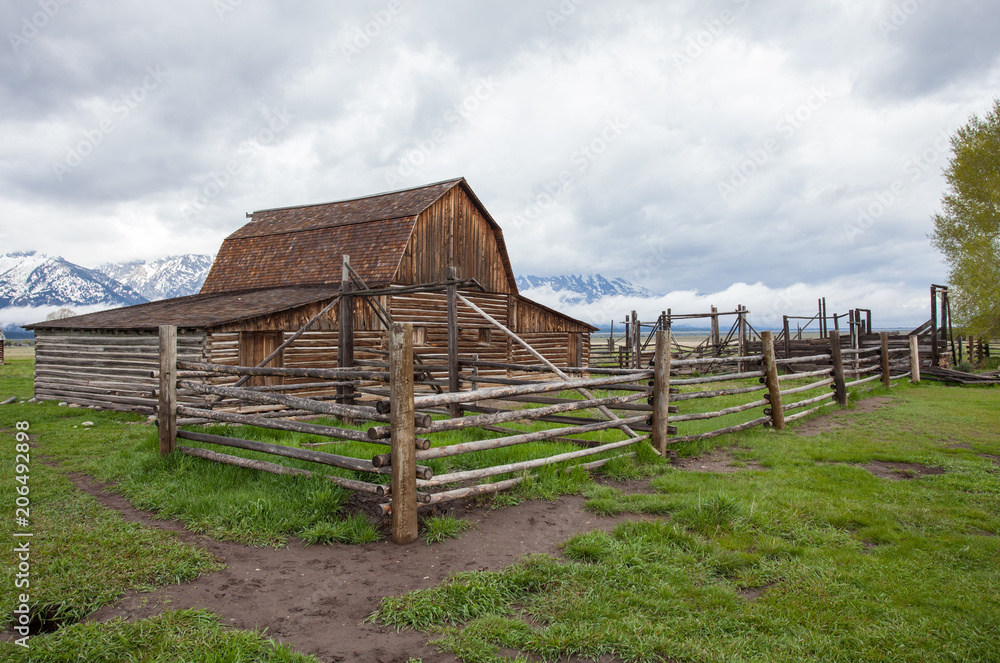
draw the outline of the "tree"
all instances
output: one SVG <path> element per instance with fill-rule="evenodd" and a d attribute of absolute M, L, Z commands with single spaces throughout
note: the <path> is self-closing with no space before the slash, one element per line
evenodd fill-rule
<path fill-rule="evenodd" d="M 62 307 L 57 310 L 50 313 L 46 315 L 46 320 L 60 320 L 72 317 L 77 314 L 71 309 L 66 307 Z"/>
<path fill-rule="evenodd" d="M 943 253 L 949 269 L 950 297 L 956 322 L 971 335 L 1000 338 L 1000 99 L 995 99 L 992 111 L 981 119 L 975 115 L 951 137 L 953 155 L 944 172 L 949 188 L 942 199 L 943 212 L 933 215 L 935 230 L 930 236 L 932 244 Z"/>

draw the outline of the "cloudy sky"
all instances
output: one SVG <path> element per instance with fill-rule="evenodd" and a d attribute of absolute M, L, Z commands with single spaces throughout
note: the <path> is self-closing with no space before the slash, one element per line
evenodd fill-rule
<path fill-rule="evenodd" d="M 514 269 L 521 274 L 599 273 L 629 279 L 668 296 L 654 305 L 675 309 L 743 303 L 760 312 L 813 310 L 817 296 L 827 296 L 831 312 L 865 305 L 885 313 L 879 322 L 901 324 L 927 319 L 928 283 L 945 281 L 947 273 L 926 237 L 942 193 L 949 135 L 1000 95 L 1000 4 L 983 0 L 677 0 L 513 0 L 501 3 L 415 0 L 280 3 L 261 0 L 183 0 L 160 2 L 9 0 L 0 7 L 6 42 L 0 49 L 0 253 L 35 249 L 87 265 L 192 252 L 210 253 L 256 209 L 335 200 L 464 176 L 504 230 Z"/>

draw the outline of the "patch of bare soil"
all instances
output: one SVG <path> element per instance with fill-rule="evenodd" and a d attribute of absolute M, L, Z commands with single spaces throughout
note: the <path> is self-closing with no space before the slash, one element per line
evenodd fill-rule
<path fill-rule="evenodd" d="M 457 661 L 454 656 L 439 653 L 426 642 L 434 636 L 414 631 L 397 632 L 365 621 L 383 597 L 434 586 L 453 573 L 468 570 L 500 570 L 527 554 L 542 553 L 559 556 L 557 545 L 575 534 L 597 528 L 608 530 L 629 517 L 601 517 L 583 510 L 584 498 L 574 495 L 554 501 L 533 501 L 495 511 L 473 504 L 456 505 L 449 514 L 474 521 L 476 527 L 456 539 L 429 546 L 421 541 L 402 547 L 386 541 L 360 546 L 334 544 L 307 546 L 295 538 L 285 549 L 255 548 L 216 540 L 186 531 L 180 523 L 156 519 L 152 514 L 132 507 L 125 499 L 83 475 L 71 475 L 76 485 L 97 498 L 101 503 L 120 512 L 125 519 L 176 533 L 182 540 L 208 550 L 226 562 L 227 568 L 184 584 L 164 587 L 150 593 L 130 593 L 117 605 L 101 609 L 87 619 L 98 622 L 115 617 L 138 620 L 169 609 L 204 608 L 221 615 L 224 622 L 243 629 L 266 629 L 270 637 L 325 661 L 405 662 L 411 657 L 422 658 L 425 663 Z"/>
<path fill-rule="evenodd" d="M 703 472 L 729 473 L 747 470 L 764 470 L 758 461 L 754 460 L 740 461 L 733 456 L 731 450 L 722 448 L 717 448 L 702 456 L 678 459 L 675 464 L 679 468 L 690 471 Z"/>
<path fill-rule="evenodd" d="M 994 464 L 1000 465 L 1000 455 L 991 454 L 983 452 L 978 454 L 981 457 L 991 459 Z"/>
<path fill-rule="evenodd" d="M 892 399 L 888 397 L 874 397 L 857 401 L 851 409 L 837 411 L 796 424 L 792 430 L 795 434 L 803 436 L 812 436 L 837 430 L 845 427 L 844 419 L 860 412 L 870 412 L 878 410 L 891 403 Z"/>
<path fill-rule="evenodd" d="M 929 475 L 938 475 L 946 473 L 944 467 L 931 467 L 918 463 L 898 462 L 872 461 L 860 466 L 878 477 L 893 480 L 907 480 Z"/>
<path fill-rule="evenodd" d="M 747 601 L 753 601 L 759 598 L 770 589 L 775 586 L 776 582 L 770 582 L 758 587 L 744 588 L 739 590 L 740 595 Z"/>

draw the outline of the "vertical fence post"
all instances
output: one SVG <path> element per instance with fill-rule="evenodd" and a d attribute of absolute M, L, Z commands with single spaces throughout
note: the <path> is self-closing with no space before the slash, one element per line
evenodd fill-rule
<path fill-rule="evenodd" d="M 790 329 L 787 314 L 783 318 L 783 328 L 784 350 L 784 358 L 790 358 Z"/>
<path fill-rule="evenodd" d="M 348 255 L 342 255 L 342 264 L 341 298 L 339 303 L 338 320 L 338 367 L 344 368 L 352 366 L 354 362 L 354 322 L 353 318 L 354 308 L 353 297 L 347 293 L 352 289 L 351 285 Z M 348 404 L 353 403 L 353 388 L 349 386 L 337 387 L 339 402 Z"/>
<path fill-rule="evenodd" d="M 937 286 L 931 285 L 930 289 L 931 301 L 931 326 L 930 330 L 931 348 L 931 366 L 937 368 L 939 365 L 938 330 L 937 307 Z"/>
<path fill-rule="evenodd" d="M 839 331 L 835 330 L 830 334 L 830 348 L 833 365 L 835 397 L 839 405 L 846 406 L 847 402 L 846 384 L 842 357 L 841 344 L 839 336 Z"/>
<path fill-rule="evenodd" d="M 780 390 L 780 385 L 774 351 L 773 336 L 771 331 L 765 331 L 761 333 L 762 339 L 763 359 L 766 375 L 766 381 L 768 389 L 768 398 L 770 405 L 769 409 L 773 427 L 778 430 L 783 430 L 785 426 L 785 421 Z"/>
<path fill-rule="evenodd" d="M 632 348 L 633 358 L 631 367 L 637 369 L 641 369 L 641 328 L 637 313 L 634 309 L 631 313 L 632 327 Z"/>
<path fill-rule="evenodd" d="M 916 384 L 920 383 L 919 341 L 918 336 L 914 334 L 909 336 L 910 361 L 911 377 L 911 383 Z"/>
<path fill-rule="evenodd" d="M 160 325 L 159 330 L 159 358 L 160 362 L 159 383 L 159 394 L 157 412 L 157 419 L 160 455 L 165 456 L 173 452 L 176 444 L 176 412 L 177 402 L 176 398 L 177 362 L 177 327 L 170 325 Z"/>
<path fill-rule="evenodd" d="M 457 288 L 454 282 L 457 277 L 457 268 L 450 265 L 447 269 L 447 277 L 449 281 L 447 288 L 447 325 L 448 359 L 448 392 L 456 392 L 460 390 L 458 351 Z M 449 413 L 452 418 L 462 417 L 462 408 L 460 403 L 449 404 Z"/>
<path fill-rule="evenodd" d="M 392 531 L 392 541 L 397 544 L 411 543 L 417 539 L 418 531 L 417 516 L 414 403 L 413 380 L 412 323 L 393 323 L 389 332 L 390 367 L 391 459 Z"/>
<path fill-rule="evenodd" d="M 888 332 L 880 332 L 881 342 L 881 358 L 882 384 L 887 388 L 891 387 L 891 379 L 889 365 L 889 355 Z"/>
<path fill-rule="evenodd" d="M 716 306 L 711 306 L 711 343 L 713 347 L 712 355 L 719 356 L 721 353 L 721 338 L 719 324 L 718 310 Z"/>
<path fill-rule="evenodd" d="M 656 332 L 655 345 L 653 402 L 654 406 L 652 436 L 653 447 L 658 450 L 661 456 L 667 456 L 670 382 L 670 364 L 671 360 L 670 343 L 670 331 L 665 329 Z"/>

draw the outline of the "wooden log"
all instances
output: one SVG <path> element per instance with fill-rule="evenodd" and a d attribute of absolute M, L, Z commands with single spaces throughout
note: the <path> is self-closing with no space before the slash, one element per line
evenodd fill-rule
<path fill-rule="evenodd" d="M 831 359 L 831 354 L 827 353 L 821 354 L 813 354 L 811 355 L 794 357 L 786 359 L 775 359 L 775 363 L 778 365 L 784 365 L 796 363 L 803 363 L 827 361 Z"/>
<path fill-rule="evenodd" d="M 385 443 L 369 439 L 364 431 L 353 430 L 295 421 L 287 421 L 255 415 L 250 415 L 182 406 L 177 406 L 177 413 L 191 417 L 196 417 L 202 419 L 281 430 L 370 443 Z"/>
<path fill-rule="evenodd" d="M 176 450 L 188 455 L 248 469 L 267 472 L 281 475 L 304 476 L 318 476 L 344 488 L 381 496 L 387 489 L 380 491 L 380 486 L 376 484 L 319 473 L 254 459 L 248 459 L 201 448 L 193 447 L 177 446 Z"/>
<path fill-rule="evenodd" d="M 883 387 L 889 388 L 891 385 L 889 361 L 889 351 L 888 332 L 881 332 L 880 336 L 881 340 L 881 352 L 880 356 L 881 360 L 881 367 Z"/>
<path fill-rule="evenodd" d="M 345 368 L 353 366 L 354 354 L 354 297 L 349 294 L 352 289 L 350 277 L 349 255 L 343 254 L 342 259 L 342 272 L 340 302 L 338 316 L 338 350 L 337 363 L 338 367 Z M 353 389 L 346 387 L 338 387 L 338 393 L 342 404 L 353 404 Z"/>
<path fill-rule="evenodd" d="M 539 408 L 528 408 L 513 410 L 499 410 L 495 408 L 489 408 L 492 412 L 480 415 L 463 417 L 456 419 L 432 421 L 429 427 L 420 428 L 419 433 L 426 434 L 470 428 L 480 428 L 484 426 L 514 421 L 544 420 L 553 421 L 547 415 L 563 412 L 594 408 L 598 405 L 613 405 L 644 397 L 644 394 L 617 396 L 600 399 L 576 400 Z M 390 433 L 387 426 L 370 427 L 367 434 L 370 439 L 384 439 Z M 565 423 L 565 420 L 555 420 L 559 423 Z"/>
<path fill-rule="evenodd" d="M 621 448 L 649 439 L 649 435 L 642 435 L 620 441 L 614 442 L 591 448 L 559 454 L 552 456 L 485 468 L 461 471 L 440 475 L 424 484 L 428 486 L 443 485 L 450 483 L 458 483 L 513 472 L 517 472 L 564 462 Z"/>
<path fill-rule="evenodd" d="M 415 399 L 415 408 L 420 409 L 447 405 L 453 402 L 473 402 L 481 400 L 493 399 L 502 400 L 504 396 L 532 394 L 591 387 L 609 388 L 622 382 L 633 382 L 652 378 L 652 370 L 638 372 L 625 376 L 613 376 L 602 378 L 586 378 L 568 379 L 503 387 L 489 388 L 452 394 L 437 394 L 420 397 Z"/>
<path fill-rule="evenodd" d="M 653 427 L 651 439 L 653 448 L 657 450 L 661 456 L 666 456 L 669 442 L 669 416 L 671 355 L 669 330 L 658 330 L 656 334 L 654 353 L 654 358 Z"/>
<path fill-rule="evenodd" d="M 813 371 L 809 371 L 780 375 L 777 378 L 778 382 L 793 379 L 799 379 L 809 377 L 824 375 L 829 375 L 832 371 L 832 367 L 826 367 L 828 368 L 818 369 Z"/>
<path fill-rule="evenodd" d="M 823 386 L 834 384 L 835 380 L 833 377 L 798 387 L 780 390 L 783 398 L 788 395 L 800 393 L 816 389 Z M 769 395 L 765 395 L 765 399 L 769 399 Z"/>
<path fill-rule="evenodd" d="M 909 338 L 909 356 L 911 379 L 912 384 L 920 384 L 920 362 L 918 341 L 918 337 L 912 334 Z"/>
<path fill-rule="evenodd" d="M 388 372 L 380 371 L 366 371 L 349 368 L 307 368 L 245 367 L 213 363 L 200 362 L 178 359 L 178 368 L 205 372 L 222 375 L 276 376 L 341 380 L 349 378 L 386 381 L 389 377 Z M 147 372 L 147 376 L 156 377 L 155 373 Z"/>
<path fill-rule="evenodd" d="M 836 400 L 839 405 L 843 406 L 847 406 L 847 393 L 845 385 L 845 375 L 842 356 L 839 332 L 835 330 L 830 337 L 830 347 L 833 366 L 833 377 Z"/>
<path fill-rule="evenodd" d="M 417 460 L 422 460 L 445 457 L 489 449 L 495 449 L 530 442 L 547 440 L 557 436 L 572 435 L 639 423 L 648 419 L 647 415 L 609 421 L 601 421 L 593 424 L 551 429 L 529 433 L 524 433 L 503 438 L 473 441 L 452 445 L 436 447 L 427 450 L 415 452 Z"/>
<path fill-rule="evenodd" d="M 459 358 L 459 364 L 469 366 L 475 366 L 481 368 L 493 368 L 529 372 L 536 372 L 551 373 L 552 369 L 543 365 L 509 363 Z M 582 373 L 606 375 L 631 375 L 635 373 L 635 369 L 618 369 L 598 367 L 560 367 L 564 373 Z M 596 355 L 592 350 L 591 359 Z"/>
<path fill-rule="evenodd" d="M 745 362 L 750 363 L 762 361 L 763 355 L 751 355 L 739 356 L 735 355 L 726 357 L 713 357 L 686 359 L 672 359 L 671 363 L 672 369 L 680 367 L 699 366 L 703 366 Z"/>
<path fill-rule="evenodd" d="M 531 395 L 524 396 L 510 396 L 498 399 L 507 402 L 522 402 L 538 404 L 580 403 L 580 399 Z M 645 403 L 626 402 L 624 403 L 609 405 L 612 410 L 623 410 L 653 412 L 653 406 Z M 648 398 L 648 393 L 641 393 L 633 394 L 632 397 L 637 399 Z M 677 406 L 670 405 L 670 413 L 674 413 L 678 411 Z M 670 393 L 676 393 L 675 389 Z"/>
<path fill-rule="evenodd" d="M 390 367 L 391 448 L 392 531 L 392 541 L 397 544 L 407 544 L 417 540 L 418 534 L 414 416 L 412 323 L 394 323 L 389 330 Z"/>
<path fill-rule="evenodd" d="M 835 398 L 835 392 L 829 392 L 818 396 L 787 404 L 782 404 L 782 410 L 786 411 L 803 407 L 811 404 L 820 402 L 828 399 Z"/>
<path fill-rule="evenodd" d="M 514 385 L 532 385 L 545 384 L 544 381 L 526 379 L 506 378 L 482 374 L 477 377 L 479 382 L 491 384 Z M 624 384 L 619 381 L 610 381 L 607 386 L 601 388 L 626 391 L 640 391 L 652 393 L 650 388 L 634 384 Z M 468 374 L 462 374 L 461 378 L 471 381 L 472 375 Z M 631 376 L 637 375 L 632 371 Z M 462 393 L 472 393 L 470 392 L 459 392 Z M 620 379 L 625 379 L 624 376 Z"/>
<path fill-rule="evenodd" d="M 805 417 L 833 404 L 832 402 L 822 404 L 809 409 L 802 412 L 786 416 L 786 423 Z"/>
<path fill-rule="evenodd" d="M 771 330 L 762 332 L 764 364 L 769 395 L 771 423 L 776 430 L 783 430 L 785 425 L 780 385 L 774 353 L 773 338 Z"/>
<path fill-rule="evenodd" d="M 157 410 L 159 449 L 161 456 L 166 456 L 173 452 L 176 445 L 177 427 L 176 423 L 177 393 L 177 381 L 175 375 L 177 368 L 177 327 L 170 325 L 160 325 L 159 330 L 159 362 L 160 366 L 159 395 Z"/>
<path fill-rule="evenodd" d="M 719 429 L 699 434 L 677 437 L 673 439 L 673 443 L 710 439 L 724 434 L 736 432 L 744 430 L 770 422 L 772 417 L 766 415 L 740 424 Z"/>
<path fill-rule="evenodd" d="M 368 460 L 285 446 L 244 439 L 178 430 L 176 437 L 196 441 L 249 450 L 327 465 L 357 471 L 375 473 L 383 473 Z"/>
<path fill-rule="evenodd" d="M 459 339 L 457 301 L 457 286 L 452 283 L 447 286 L 447 332 L 448 354 L 448 392 L 458 392 L 461 388 L 458 359 Z M 458 403 L 451 403 L 449 407 L 450 417 L 462 417 L 462 406 Z M 457 268 L 450 265 L 447 269 L 447 276 L 450 281 L 457 278 Z"/>
<path fill-rule="evenodd" d="M 310 411 L 315 413 L 377 421 L 389 421 L 389 416 L 379 413 L 372 407 L 325 402 L 317 400 L 275 393 L 257 392 L 251 389 L 219 386 L 189 381 L 180 381 L 180 385 L 197 393 L 208 394 L 228 397 L 251 402 L 283 405 L 292 408 Z"/>
<path fill-rule="evenodd" d="M 713 398 L 723 396 L 751 393 L 763 390 L 767 388 L 765 384 L 755 385 L 756 386 L 707 391 L 690 392 L 672 395 L 671 400 L 675 402 L 697 399 L 708 398 Z"/>
<path fill-rule="evenodd" d="M 760 400 L 744 404 L 722 409 L 717 411 L 679 415 L 671 418 L 672 421 L 677 422 L 711 419 L 745 411 L 754 408 L 768 405 L 769 401 L 761 398 Z"/>
<path fill-rule="evenodd" d="M 673 385 L 682 385 L 705 384 L 715 382 L 729 381 L 743 379 L 758 377 L 766 377 L 765 371 L 759 370 L 757 371 L 748 371 L 735 373 L 714 375 L 696 378 L 690 378 L 672 379 Z"/>
<path fill-rule="evenodd" d="M 845 383 L 845 388 L 850 388 L 858 386 L 872 381 L 881 379 L 881 374 L 877 374 L 869 377 L 864 378 Z"/>

